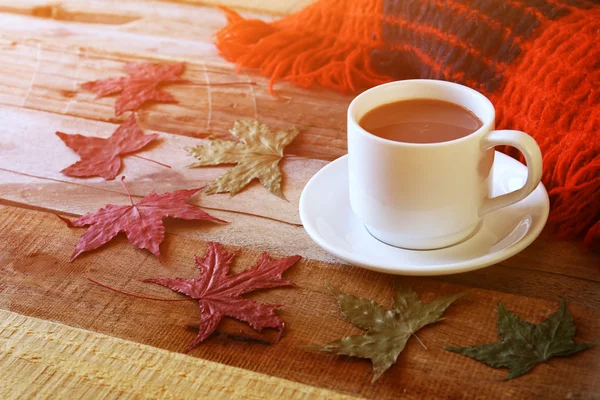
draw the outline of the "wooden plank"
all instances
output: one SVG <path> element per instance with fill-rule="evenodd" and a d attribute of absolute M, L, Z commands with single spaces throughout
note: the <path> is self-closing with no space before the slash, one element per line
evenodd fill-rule
<path fill-rule="evenodd" d="M 227 82 L 244 82 L 250 79 L 247 75 L 235 73 L 231 66 L 187 59 L 188 65 L 184 78 L 202 84 L 209 83 L 214 86 L 206 87 L 183 85 L 170 85 L 168 90 L 179 100 L 180 104 L 160 104 L 149 106 L 138 113 L 140 119 L 148 129 L 194 137 L 229 137 L 228 130 L 236 119 L 260 119 L 275 129 L 295 125 L 303 127 L 303 132 L 288 149 L 291 154 L 313 158 L 332 159 L 346 153 L 345 114 L 347 105 L 352 98 L 321 90 L 303 90 L 285 85 L 277 92 L 282 96 L 274 97 L 268 93 L 266 79 L 253 77 L 257 85 L 237 86 L 215 86 Z M 124 75 L 122 70 L 125 63 L 136 61 L 169 62 L 179 58 L 154 58 L 126 55 L 116 52 L 100 51 L 84 47 L 63 46 L 58 43 L 50 44 L 30 39 L 5 39 L 1 43 L 0 62 L 5 67 L 0 70 L 0 104 L 29 108 L 101 121 L 116 122 L 124 118 L 115 119 L 113 108 L 115 97 L 96 99 L 94 93 L 78 90 L 77 85 L 86 81 Z"/>
<path fill-rule="evenodd" d="M 105 121 L 113 121 L 112 108 L 114 97 L 97 101 L 91 93 L 76 93 L 77 82 L 122 74 L 122 62 L 139 60 L 155 61 L 184 60 L 191 64 L 188 77 L 201 83 L 251 79 L 246 74 L 234 74 L 233 67 L 219 58 L 210 38 L 225 22 L 222 12 L 213 8 L 134 0 L 106 2 L 70 1 L 60 3 L 60 13 L 56 11 L 46 18 L 36 18 L 8 13 L 0 15 L 0 33 L 5 37 L 4 50 L 0 62 L 16 68 L 0 71 L 0 90 L 4 84 L 10 95 L 0 96 L 0 102 Z M 302 124 L 309 129 L 290 151 L 300 155 L 330 159 L 345 154 L 345 110 L 351 98 L 325 90 L 307 91 L 284 84 L 278 85 L 278 98 L 267 94 L 267 79 L 252 76 L 260 85 L 247 88 L 223 88 L 173 87 L 173 92 L 181 102 L 180 106 L 159 106 L 151 108 L 152 112 L 144 113 L 151 129 L 190 136 L 225 135 L 232 119 L 258 117 L 276 124 Z M 102 21 L 103 24 L 94 23 L 94 15 L 114 15 L 114 21 Z M 0 1 L 6 10 L 10 10 L 12 2 Z M 182 89 L 186 93 L 189 101 L 183 101 L 179 93 Z M 36 7 L 30 6 L 29 14 L 35 14 Z M 326 101 L 328 107 L 320 107 Z"/>
<path fill-rule="evenodd" d="M 289 14 L 297 11 L 307 6 L 316 0 L 281 0 L 275 1 L 253 0 L 165 0 L 167 1 L 183 3 L 217 5 L 221 5 L 242 10 L 250 10 L 272 14 Z"/>
<path fill-rule="evenodd" d="M 296 288 L 280 289 L 249 295 L 253 300 L 284 305 L 279 314 L 286 323 L 286 334 L 277 345 L 265 345 L 255 339 L 273 341 L 274 331 L 259 335 L 242 323 L 227 320 L 219 327 L 217 335 L 192 352 L 193 356 L 331 390 L 378 399 L 397 398 L 400 394 L 420 398 L 457 398 L 480 392 L 482 386 L 486 387 L 486 396 L 497 398 L 510 394 L 526 398 L 566 397 L 589 398 L 600 391 L 598 347 L 569 358 L 556 359 L 537 367 L 533 373 L 509 382 L 501 381 L 506 371 L 494 370 L 467 358 L 442 350 L 443 344 L 468 345 L 496 340 L 496 304 L 500 299 L 512 310 L 530 321 L 538 322 L 556 309 L 562 291 L 549 292 L 556 286 L 550 274 L 542 272 L 526 276 L 532 289 L 530 295 L 514 295 L 495 291 L 494 282 L 483 280 L 476 281 L 476 288 L 450 308 L 444 322 L 424 329 L 418 334 L 429 350 L 423 349 L 416 340 L 410 341 L 399 362 L 375 385 L 370 385 L 371 367 L 368 361 L 333 357 L 308 350 L 305 346 L 324 343 L 358 331 L 343 320 L 324 284 L 328 281 L 348 292 L 374 299 L 386 305 L 390 304 L 394 278 L 344 265 L 303 260 L 285 275 L 297 284 Z M 162 298 L 178 298 L 169 290 L 140 282 L 144 278 L 157 277 L 192 276 L 196 273 L 191 257 L 205 252 L 206 244 L 197 239 L 168 234 L 164 244 L 165 262 L 162 266 L 156 259 L 119 238 L 100 250 L 83 256 L 71 264 L 66 261 L 79 235 L 78 231 L 68 229 L 52 215 L 8 207 L 0 209 L 0 242 L 5 244 L 0 252 L 0 308 L 30 316 L 51 320 L 181 353 L 194 337 L 194 332 L 185 327 L 198 324 L 198 311 L 193 302 L 169 303 L 136 299 L 108 291 L 88 282 L 88 277 L 128 292 Z M 578 330 L 576 340 L 593 342 L 600 327 L 600 307 L 593 297 L 598 291 L 598 284 L 586 285 L 574 277 L 567 285 L 591 293 L 568 296 Z M 427 301 L 441 295 L 465 290 L 473 286 L 451 284 L 432 279 L 400 278 L 400 282 L 413 286 Z M 259 254 L 254 250 L 242 249 L 234 265 L 235 272 L 252 264 Z M 534 290 L 544 291 L 548 299 L 537 299 Z M 508 279 L 498 272 L 493 279 Z M 490 267 L 485 271 L 494 271 L 499 267 Z"/>
<path fill-rule="evenodd" d="M 107 181 L 102 178 L 72 178 L 64 175 L 59 171 L 79 160 L 79 156 L 65 145 L 54 133 L 58 131 L 96 137 L 109 137 L 119 125 L 0 105 L 0 168 L 5 172 L 11 172 L 0 187 L 0 197 L 10 200 L 73 214 L 80 214 L 102 207 L 106 204 L 126 200 L 126 193 L 119 179 Z M 168 168 L 134 157 L 124 157 L 121 175 L 127 178 L 127 185 L 134 196 L 142 197 L 154 190 L 161 192 L 205 186 L 232 167 L 217 167 L 187 168 L 195 160 L 183 149 L 203 145 L 209 141 L 164 133 L 160 133 L 160 138 L 138 155 L 172 166 Z M 280 163 L 284 178 L 282 188 L 287 201 L 274 196 L 258 182 L 254 182 L 233 198 L 228 193 L 197 197 L 193 203 L 207 207 L 261 216 L 296 225 L 301 225 L 298 213 L 298 203 L 302 189 L 311 177 L 327 163 L 323 161 L 298 158 L 283 159 Z M 35 187 L 34 194 L 13 190 L 17 187 L 23 188 L 32 176 L 48 181 L 49 185 Z M 75 189 L 80 202 L 76 202 L 73 196 Z M 50 186 L 51 191 L 46 191 L 45 186 Z"/>
<path fill-rule="evenodd" d="M 0 199 L 28 207 L 76 215 L 94 211 L 108 204 L 130 204 L 120 180 L 106 181 L 100 178 L 81 179 L 64 176 L 58 171 L 77 160 L 78 156 L 64 145 L 53 132 L 57 130 L 72 133 L 83 132 L 87 135 L 105 137 L 111 135 L 117 125 L 0 105 Z M 227 225 L 195 224 L 173 225 L 169 229 L 172 233 L 220 241 L 224 243 L 249 246 L 261 250 L 275 252 L 289 251 L 320 260 L 335 261 L 334 257 L 317 247 L 300 226 L 298 204 L 301 191 L 308 179 L 325 164 L 322 160 L 292 159 L 281 163 L 284 177 L 283 190 L 289 201 L 282 200 L 257 183 L 232 198 L 227 194 L 207 195 L 199 194 L 190 201 L 208 209 L 210 213 L 232 223 Z M 203 186 L 217 177 L 227 168 L 216 167 L 190 169 L 185 166 L 194 160 L 182 149 L 186 146 L 201 144 L 203 140 L 162 133 L 160 143 L 143 152 L 143 156 L 169 164 L 173 169 L 168 169 L 149 162 L 131 157 L 125 158 L 122 174 L 126 176 L 127 186 L 135 197 L 145 196 L 153 190 L 160 192 Z"/>
<path fill-rule="evenodd" d="M 316 0 L 281 0 L 275 1 L 253 0 L 114 0 L 64 0 L 59 2 L 51 0 L 21 0 L 17 2 L 10 0 L 0 0 L 0 12 L 8 12 L 66 21 L 94 22 L 108 24 L 123 24 L 140 18 L 157 17 L 161 19 L 198 19 L 202 10 L 219 5 L 228 7 L 242 11 L 246 15 L 254 16 L 259 14 L 263 18 L 268 18 L 272 15 L 283 15 L 295 12 L 314 2 Z"/>
<path fill-rule="evenodd" d="M 287 399 L 304 399 L 316 397 L 332 399 L 349 399 L 353 397 L 204 360 L 187 356 L 124 340 L 47 321 L 0 310 L 0 393 L 0 397 L 5 400 L 31 398 L 121 399 L 160 398 L 181 399 L 195 397 L 217 399 L 243 398 L 264 399 L 274 396 Z"/>
<path fill-rule="evenodd" d="M 2 24 L 0 31 L 16 38 L 33 38 L 50 43 L 125 52 L 136 54 L 145 53 L 150 55 L 158 50 L 162 56 L 201 57 L 204 61 L 223 62 L 216 55 L 211 36 L 226 23 L 222 12 L 214 8 L 174 6 L 163 3 L 126 0 L 117 3 L 104 1 L 99 2 L 79 1 L 50 5 L 46 15 L 40 15 L 39 9 L 47 9 L 41 6 L 24 7 L 24 4 L 0 0 L 0 20 Z"/>
<path fill-rule="evenodd" d="M 45 0 L 21 0 L 17 2 L 10 0 L 0 0 L 0 12 L 33 16 L 40 18 L 59 21 L 93 23 L 111 25 L 124 25 L 130 22 L 145 19 L 154 19 L 158 21 L 173 20 L 184 21 L 197 20 L 205 20 L 209 23 L 214 20 L 213 15 L 224 14 L 212 6 L 203 6 L 199 3 L 175 1 L 147 0 L 65 0 L 61 1 Z M 264 2 L 264 12 L 258 7 L 253 7 L 254 11 L 245 11 L 244 15 L 266 19 L 273 19 L 268 5 Z M 214 1 L 212 5 L 217 5 Z"/>
<path fill-rule="evenodd" d="M 515 267 L 505 267 L 502 263 L 492 268 L 486 268 L 468 273 L 435 277 L 434 279 L 445 282 L 477 288 L 481 288 L 524 296 L 551 299 L 559 297 L 567 298 L 571 304 L 576 305 L 600 308 L 600 298 L 598 294 L 600 273 L 596 272 L 592 280 L 574 278 L 567 272 L 542 274 L 538 266 Z M 598 264 L 589 263 L 585 266 L 591 267 Z"/>
<path fill-rule="evenodd" d="M 189 21 L 162 21 L 149 18 L 136 20 L 123 26 L 119 25 L 108 25 L 95 23 L 69 22 L 40 18 L 15 14 L 0 14 L 0 21 L 2 25 L 0 31 L 2 35 L 13 40 L 20 40 L 29 39 L 39 43 L 58 43 L 78 49 L 109 49 L 114 52 L 118 52 L 150 56 L 160 48 L 162 58 L 177 57 L 191 57 L 205 61 L 226 65 L 217 55 L 217 51 L 210 42 L 210 37 L 223 23 L 220 15 L 214 14 L 217 19 L 213 24 L 199 25 Z M 172 25 L 187 29 L 181 31 L 172 29 Z"/>
<path fill-rule="evenodd" d="M 551 232 L 543 232 L 541 236 L 535 241 L 526 250 L 501 263 L 507 267 L 526 268 L 529 266 L 535 266 L 535 269 L 560 275 L 568 275 L 598 282 L 600 278 L 600 252 L 591 248 L 587 248 L 579 241 L 563 241 L 557 240 Z"/>

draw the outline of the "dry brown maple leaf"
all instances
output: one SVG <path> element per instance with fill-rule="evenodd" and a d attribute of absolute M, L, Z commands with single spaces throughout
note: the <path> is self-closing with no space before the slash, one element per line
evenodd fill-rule
<path fill-rule="evenodd" d="M 284 328 L 284 324 L 274 312 L 280 305 L 264 305 L 240 296 L 259 289 L 265 289 L 283 286 L 290 286 L 294 283 L 281 276 L 289 268 L 302 258 L 298 255 L 272 260 L 267 253 L 263 253 L 255 265 L 235 275 L 230 275 L 229 270 L 235 254 L 225 251 L 219 243 L 210 242 L 204 258 L 196 257 L 195 262 L 200 272 L 200 276 L 196 278 L 171 278 L 149 279 L 144 281 L 161 285 L 198 301 L 201 315 L 199 333 L 190 346 L 189 351 L 197 346 L 214 332 L 222 318 L 227 316 L 246 322 L 256 330 L 261 331 L 265 328 L 274 328 L 279 330 L 280 335 Z"/>
<path fill-rule="evenodd" d="M 69 134 L 57 131 L 56 135 L 70 148 L 80 155 L 81 160 L 60 171 L 65 175 L 75 177 L 93 177 L 98 176 L 108 180 L 114 179 L 118 173 L 122 164 L 121 157 L 137 152 L 159 136 L 158 134 L 145 135 L 136 122 L 134 113 L 126 121 L 116 129 L 112 136 L 108 138 L 89 137 L 78 134 Z"/>
<path fill-rule="evenodd" d="M 235 121 L 233 128 L 229 132 L 241 141 L 222 140 L 209 138 L 209 145 L 185 149 L 199 161 L 190 165 L 191 167 L 206 166 L 212 166 L 224 164 L 238 164 L 219 177 L 208 186 L 204 192 L 208 194 L 228 192 L 233 196 L 250 183 L 253 179 L 257 179 L 274 194 L 285 199 L 281 189 L 281 182 L 282 176 L 278 164 L 283 157 L 283 149 L 292 142 L 299 133 L 297 126 L 272 133 L 265 124 L 255 120 Z"/>
<path fill-rule="evenodd" d="M 120 116 L 123 112 L 130 111 L 137 111 L 143 104 L 148 102 L 163 103 L 179 103 L 170 93 L 160 90 L 159 86 L 165 84 L 184 81 L 181 76 L 185 70 L 186 64 L 182 62 L 168 65 L 164 65 L 148 63 L 130 63 L 125 65 L 124 70 L 130 75 L 127 77 L 111 78 L 87 82 L 80 85 L 83 89 L 91 91 L 97 94 L 97 98 L 108 96 L 116 94 L 120 94 L 115 103 L 115 115 Z"/>
<path fill-rule="evenodd" d="M 353 335 L 328 343 L 316 349 L 337 354 L 372 359 L 374 375 L 372 382 L 380 378 L 382 374 L 394 364 L 411 336 L 416 337 L 415 333 L 426 325 L 433 324 L 442 320 L 441 316 L 450 305 L 465 293 L 460 293 L 438 298 L 428 303 L 422 303 L 416 293 L 410 288 L 398 286 L 396 292 L 391 310 L 387 310 L 374 301 L 347 294 L 328 284 L 330 291 L 335 296 L 342 313 L 347 320 L 357 327 L 367 331 L 364 335 Z"/>
<path fill-rule="evenodd" d="M 168 217 L 189 220 L 203 220 L 217 222 L 227 222 L 211 216 L 201 209 L 184 201 L 202 189 L 192 189 L 190 190 L 180 190 L 158 195 L 154 191 L 134 204 L 128 191 L 130 205 L 126 206 L 108 205 L 93 213 L 88 213 L 72 221 L 63 217 L 58 216 L 71 227 L 80 227 L 89 226 L 86 232 L 80 237 L 70 261 L 74 260 L 77 256 L 84 252 L 96 249 L 113 239 L 118 233 L 124 232 L 130 242 L 139 248 L 150 250 L 160 261 L 161 257 L 159 246 L 164 239 L 165 231 L 162 220 Z"/>

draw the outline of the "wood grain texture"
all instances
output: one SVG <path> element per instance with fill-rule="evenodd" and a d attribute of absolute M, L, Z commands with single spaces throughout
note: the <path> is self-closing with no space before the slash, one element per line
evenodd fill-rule
<path fill-rule="evenodd" d="M 287 149 L 291 154 L 315 158 L 331 159 L 346 154 L 345 113 L 349 98 L 322 91 L 299 91 L 292 94 L 290 88 L 278 90 L 278 96 L 274 97 L 268 93 L 266 79 L 235 74 L 232 67 L 187 60 L 187 68 L 184 78 L 203 85 L 208 82 L 211 86 L 169 85 L 167 90 L 178 100 L 180 104 L 156 104 L 142 109 L 138 114 L 146 127 L 153 130 L 194 137 L 229 137 L 228 131 L 236 119 L 259 119 L 275 129 L 293 125 L 299 125 L 305 132 Z M 96 100 L 95 94 L 78 89 L 78 84 L 93 80 L 126 75 L 121 71 L 127 62 L 173 62 L 182 58 L 119 57 L 120 61 L 113 60 L 118 54 L 98 54 L 93 50 L 42 43 L 28 39 L 14 41 L 4 38 L 0 43 L 0 61 L 5 67 L 0 70 L 0 104 L 29 108 L 90 119 L 115 123 L 125 119 L 114 117 L 114 96 Z M 258 84 L 254 85 L 228 87 L 218 85 L 231 82 L 246 82 L 250 80 Z M 331 101 L 331 107 L 321 107 L 322 103 Z"/>
<path fill-rule="evenodd" d="M 61 1 L 45 0 L 0 0 L 0 12 L 33 16 L 49 20 L 117 25 L 122 25 L 132 21 L 152 18 L 165 21 L 180 20 L 209 22 L 213 20 L 210 16 L 211 13 L 218 14 L 223 14 L 213 7 L 203 7 L 200 1 L 160 0 L 65 0 Z M 247 7 L 244 13 L 252 17 L 259 17 L 267 20 L 271 19 L 269 10 L 277 7 L 277 5 L 262 1 L 263 8 L 253 7 L 254 12 Z M 210 17 L 205 21 L 201 18 L 208 13 Z M 281 0 L 277 3 L 283 6 L 287 0 Z M 291 0 L 299 3 L 303 0 Z M 226 1 L 237 1 L 235 0 L 222 0 Z M 255 1 L 256 5 L 260 1 Z"/>
<path fill-rule="evenodd" d="M 177 105 L 154 105 L 143 110 L 139 115 L 149 129 L 176 134 L 198 137 L 215 136 L 226 137 L 234 120 L 241 118 L 258 118 L 275 128 L 293 124 L 303 126 L 306 132 L 288 148 L 291 154 L 330 160 L 346 153 L 345 113 L 352 96 L 342 96 L 327 90 L 302 90 L 283 83 L 277 86 L 276 96 L 269 94 L 266 79 L 246 74 L 236 74 L 233 67 L 219 58 L 210 37 L 225 21 L 221 12 L 212 8 L 198 7 L 185 20 L 180 14 L 167 15 L 159 19 L 139 1 L 125 0 L 123 6 L 113 7 L 131 16 L 133 5 L 140 18 L 122 25 L 83 23 L 66 20 L 42 19 L 8 13 L 0 15 L 0 23 L 4 24 L 0 32 L 0 61 L 7 67 L 0 70 L 0 103 L 70 115 L 103 121 L 116 122 L 113 110 L 114 97 L 95 99 L 95 94 L 77 90 L 77 85 L 86 81 L 121 75 L 124 63 L 135 61 L 168 62 L 185 60 L 189 65 L 184 77 L 198 83 L 220 84 L 225 82 L 253 80 L 257 86 L 239 87 L 213 86 L 206 88 L 196 86 L 174 85 L 168 89 L 181 103 Z M 73 18 L 83 12 L 71 10 Z M 76 2 L 79 7 L 89 7 L 84 3 Z M 191 22 L 201 18 L 201 24 Z"/>
<path fill-rule="evenodd" d="M 53 133 L 57 130 L 64 132 L 106 137 L 112 134 L 117 125 L 54 114 L 0 105 L 0 202 L 75 215 L 96 211 L 108 204 L 130 204 L 121 180 L 107 181 L 100 178 L 80 179 L 64 176 L 59 171 L 77 160 L 78 156 L 72 151 Z M 282 188 L 287 201 L 274 196 L 260 184 L 254 183 L 233 198 L 227 194 L 205 195 L 201 192 L 189 201 L 205 208 L 212 214 L 231 223 L 226 225 L 210 224 L 190 224 L 168 228 L 172 233 L 230 244 L 249 246 L 259 250 L 274 252 L 291 251 L 317 260 L 332 261 L 336 259 L 315 245 L 301 227 L 298 212 L 298 204 L 301 190 L 313 174 L 326 164 L 325 161 L 293 158 L 280 163 L 284 176 Z M 171 165 L 170 169 L 133 157 L 125 157 L 122 174 L 130 191 L 138 199 L 155 190 L 160 193 L 185 188 L 200 188 L 216 178 L 229 167 L 186 168 L 194 159 L 182 149 L 186 146 L 194 146 L 207 141 L 181 136 L 161 133 L 161 139 L 139 155 Z"/>
<path fill-rule="evenodd" d="M 571 242 L 557 242 L 547 232 L 525 251 L 495 266 L 465 274 L 432 278 L 396 278 L 341 264 L 314 244 L 298 224 L 297 200 L 306 181 L 326 162 L 346 153 L 345 112 L 351 97 L 324 90 L 303 90 L 283 83 L 276 85 L 275 97 L 268 92 L 268 81 L 246 70 L 236 74 L 234 67 L 220 58 L 210 36 L 226 22 L 221 10 L 179 1 L 128 0 L 0 0 L 0 204 L 0 229 L 0 309 L 97 332 L 173 352 L 183 352 L 194 337 L 199 318 L 194 302 L 165 303 L 137 299 L 114 293 L 90 283 L 87 277 L 132 293 L 172 299 L 178 296 L 167 289 L 140 282 L 148 277 L 194 276 L 193 256 L 204 254 L 207 241 L 218 241 L 239 252 L 233 271 L 251 266 L 262 250 L 277 256 L 301 254 L 305 259 L 285 274 L 298 286 L 250 294 L 257 301 L 284 305 L 279 314 L 286 323 L 286 334 L 276 345 L 274 332 L 257 333 L 243 323 L 225 319 L 213 336 L 190 354 L 201 362 L 215 362 L 340 393 L 378 399 L 399 398 L 596 398 L 600 392 L 600 355 L 597 347 L 569 358 L 552 360 L 519 379 L 503 383 L 506 371 L 494 370 L 467 358 L 442 350 L 443 345 L 467 345 L 495 341 L 496 304 L 500 299 L 510 309 L 531 322 L 539 322 L 555 310 L 561 297 L 567 297 L 578 328 L 577 340 L 597 343 L 600 330 L 600 255 Z M 299 124 L 304 131 L 285 152 L 311 159 L 283 160 L 284 191 L 290 202 L 283 202 L 257 184 L 235 197 L 226 195 L 200 196 L 194 199 L 216 216 L 233 222 L 225 227 L 196 222 L 166 221 L 167 236 L 162 246 L 165 264 L 120 238 L 68 264 L 67 260 L 84 229 L 69 229 L 50 212 L 78 215 L 100 208 L 107 203 L 128 204 L 121 183 L 95 179 L 77 180 L 60 175 L 59 171 L 78 158 L 53 135 L 56 130 L 106 137 L 123 118 L 114 118 L 114 97 L 99 99 L 77 87 L 85 81 L 123 75 L 122 67 L 129 62 L 188 62 L 185 78 L 207 86 L 171 85 L 166 87 L 181 103 L 150 105 L 139 112 L 139 122 L 147 132 L 160 132 L 161 141 L 140 154 L 174 166 L 171 170 L 129 156 L 122 171 L 131 190 L 140 197 L 156 187 L 159 192 L 200 185 L 219 175 L 223 168 L 186 169 L 191 160 L 180 147 L 201 143 L 209 135 L 231 139 L 228 130 L 237 118 L 258 118 L 275 129 Z M 395 279 L 414 287 L 426 300 L 471 288 L 471 292 L 450 308 L 444 321 L 418 333 L 428 350 L 411 339 L 399 362 L 375 385 L 371 385 L 371 366 L 369 361 L 329 356 L 306 348 L 358 332 L 342 318 L 325 286 L 326 280 L 348 292 L 389 305 Z M 244 5 L 258 12 L 276 13 L 293 2 L 250 1 Z M 61 365 L 56 350 L 43 357 L 55 357 L 45 371 Z M 44 360 L 12 360 L 37 369 Z M 219 86 L 215 83 L 255 81 L 257 85 Z M 271 393 L 274 389 L 255 382 L 257 392 Z M 244 11 L 244 15 L 270 19 L 274 17 Z M 221 4 L 238 5 L 237 0 L 216 0 Z M 328 397 L 332 395 L 313 392 L 307 397 Z M 45 379 L 30 390 L 44 390 Z M 48 337 L 40 342 L 51 346 L 56 343 Z M 71 379 L 65 371 L 58 379 Z"/>
<path fill-rule="evenodd" d="M 279 0 L 275 1 L 253 0 L 127 0 L 123 1 L 115 0 L 65 0 L 61 1 L 43 0 L 0 0 L 0 12 L 8 12 L 62 20 L 108 23 L 124 22 L 144 16 L 157 16 L 161 18 L 186 18 L 197 17 L 197 15 L 189 15 L 195 11 L 208 9 L 200 6 L 214 6 L 218 5 L 233 8 L 251 15 L 258 14 L 263 18 L 273 15 L 289 14 L 299 10 L 314 2 L 316 0 Z M 159 11 L 165 14 L 158 15 Z M 120 15 L 121 19 L 117 19 Z"/>
<path fill-rule="evenodd" d="M 260 302 L 284 305 L 279 314 L 287 327 L 281 342 L 271 345 L 277 334 L 272 330 L 259 335 L 246 325 L 232 320 L 224 320 L 214 335 L 189 355 L 343 393 L 380 399 L 395 398 L 400 394 L 412 398 L 461 398 L 470 393 L 474 395 L 484 386 L 489 398 L 516 397 L 522 398 L 555 397 L 592 398 L 600 389 L 598 347 L 568 358 L 559 358 L 538 367 L 530 374 L 509 382 L 501 381 L 506 371 L 494 370 L 467 358 L 442 350 L 443 345 L 469 345 L 496 340 L 496 303 L 502 300 L 510 309 L 529 321 L 539 322 L 556 309 L 562 293 L 552 291 L 553 273 L 535 272 L 527 276 L 531 290 L 527 294 L 512 285 L 498 286 L 497 281 L 509 278 L 510 271 L 501 266 L 487 268 L 489 280 L 479 278 L 476 273 L 460 274 L 461 279 L 473 279 L 473 285 L 448 283 L 440 279 L 396 278 L 345 265 L 303 260 L 284 275 L 297 284 L 297 288 L 285 288 L 255 293 L 248 297 Z M 168 234 L 164 244 L 164 266 L 146 252 L 136 249 L 121 236 L 98 251 L 83 255 L 72 263 L 66 262 L 79 236 L 79 231 L 67 229 L 54 215 L 7 207 L 0 209 L 0 242 L 6 243 L 0 254 L 0 308 L 26 315 L 62 323 L 177 352 L 184 352 L 194 336 L 199 317 L 197 307 L 193 302 L 157 302 L 132 298 L 100 288 L 86 280 L 91 278 L 130 293 L 175 300 L 177 295 L 165 288 L 143 283 L 142 279 L 154 277 L 194 276 L 193 256 L 203 254 L 207 245 L 201 240 Z M 375 385 L 371 385 L 371 366 L 368 361 L 341 357 L 337 358 L 309 350 L 307 346 L 324 343 L 359 331 L 343 320 L 324 284 L 328 281 L 347 292 L 370 298 L 389 306 L 395 279 L 413 287 L 427 302 L 438 296 L 472 289 L 467 296 L 459 300 L 449 309 L 443 322 L 420 331 L 419 338 L 428 346 L 426 351 L 415 339 L 409 342 L 398 363 Z M 575 319 L 578 341 L 597 342 L 600 327 L 600 304 L 589 300 L 598 294 L 598 284 L 589 285 L 588 280 L 573 278 L 567 283 L 580 291 L 569 296 L 570 307 Z M 228 247 L 239 252 L 232 271 L 237 272 L 253 264 L 259 253 L 248 248 Z"/>
<path fill-rule="evenodd" d="M 79 155 L 66 146 L 60 138 L 55 135 L 55 131 L 104 138 L 111 136 L 119 125 L 0 105 L 0 169 L 9 174 L 0 186 L 3 198 L 74 214 L 81 214 L 103 206 L 108 203 L 127 200 L 125 191 L 119 179 L 107 181 L 99 177 L 86 179 L 74 178 L 64 175 L 60 171 L 79 160 Z M 125 176 L 127 185 L 132 194 L 143 197 L 153 190 L 170 191 L 207 185 L 228 170 L 232 166 L 189 168 L 188 165 L 197 161 L 183 149 L 208 144 L 207 140 L 198 139 L 164 133 L 158 139 L 136 154 L 168 165 L 173 168 L 166 168 L 139 158 L 128 156 L 124 157 L 120 175 Z M 221 194 L 198 196 L 193 203 L 208 207 L 256 215 L 300 226 L 298 203 L 302 189 L 308 181 L 326 162 L 318 160 L 292 158 L 284 159 L 280 163 L 284 179 L 282 189 L 287 201 L 270 194 L 268 190 L 257 182 L 252 183 L 237 195 Z M 35 187 L 36 194 L 13 190 L 24 183 L 20 179 L 34 177 L 47 181 L 52 188 L 50 193 L 42 186 Z M 71 193 L 77 190 L 82 197 L 80 202 L 74 202 Z M 155 131 L 145 131 L 149 134 Z"/>
<path fill-rule="evenodd" d="M 179 354 L 132 342 L 51 322 L 0 310 L 0 397 L 5 400 L 30 398 L 125 399 L 174 399 L 201 398 L 222 399 L 239 398 L 266 399 L 274 397 L 290 399 L 306 399 L 318 397 L 332 399 L 351 399 L 352 397 L 313 387 Z M 40 387 L 40 380 L 46 383 Z"/>
<path fill-rule="evenodd" d="M 279 0 L 275 1 L 253 0 L 166 0 L 173 2 L 208 5 L 219 5 L 241 10 L 251 10 L 269 14 L 289 14 L 299 10 L 314 2 L 316 0 Z"/>

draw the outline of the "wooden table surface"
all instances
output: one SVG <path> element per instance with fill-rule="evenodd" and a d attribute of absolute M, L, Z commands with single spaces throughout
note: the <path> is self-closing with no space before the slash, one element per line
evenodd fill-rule
<path fill-rule="evenodd" d="M 97 398 L 274 397 L 297 398 L 351 396 L 382 399 L 395 398 L 600 398 L 600 351 L 597 347 L 568 358 L 557 358 L 516 380 L 502 381 L 506 373 L 442 349 L 443 345 L 467 345 L 496 341 L 496 305 L 499 300 L 528 321 L 539 322 L 555 310 L 566 296 L 577 327 L 577 341 L 598 342 L 600 327 L 600 255 L 574 242 L 555 241 L 548 231 L 523 252 L 499 264 L 471 273 L 427 278 L 392 277 L 345 265 L 313 244 L 300 225 L 297 207 L 302 187 L 321 166 L 346 153 L 344 112 L 351 98 L 323 90 L 302 90 L 286 84 L 278 84 L 276 97 L 267 93 L 267 80 L 248 71 L 236 74 L 234 67 L 219 57 L 210 36 L 226 22 L 221 12 L 211 6 L 179 2 L 131 0 L 98 1 L 0 0 L 0 347 L 0 398 Z M 208 83 L 254 80 L 257 86 L 169 86 L 180 105 L 153 105 L 138 112 L 143 129 L 161 133 L 162 141 L 141 154 L 173 166 L 171 170 L 131 157 L 125 159 L 123 173 L 134 196 L 201 186 L 217 177 L 224 168 L 185 169 L 191 160 L 182 147 L 201 144 L 207 136 L 225 137 L 235 119 L 258 118 L 274 128 L 300 124 L 305 130 L 285 151 L 306 158 L 283 161 L 285 202 L 256 184 L 233 198 L 226 195 L 202 196 L 193 201 L 232 223 L 221 227 L 203 223 L 168 221 L 162 266 L 150 253 L 135 248 L 121 237 L 69 264 L 68 259 L 83 230 L 67 228 L 53 213 L 74 216 L 111 204 L 129 204 L 120 181 L 68 178 L 58 171 L 78 159 L 53 133 L 59 131 L 107 137 L 124 118 L 114 118 L 112 97 L 96 100 L 93 94 L 76 88 L 80 82 L 121 75 L 123 65 L 129 61 L 187 62 L 186 79 Z M 209 241 L 217 241 L 239 252 L 234 271 L 250 265 L 263 250 L 277 256 L 300 254 L 304 259 L 286 274 L 298 287 L 259 292 L 248 297 L 264 302 L 285 305 L 278 314 L 287 325 L 283 339 L 274 345 L 275 332 L 257 333 L 243 323 L 225 319 L 215 335 L 187 355 L 182 355 L 192 339 L 200 317 L 194 302 L 154 302 L 123 296 L 89 283 L 89 277 L 125 291 L 157 297 L 177 298 L 167 290 L 140 282 L 143 278 L 194 275 L 193 255 L 203 255 Z M 411 339 L 397 363 L 374 384 L 369 360 L 334 357 L 305 348 L 360 332 L 344 321 L 326 287 L 326 280 L 348 292 L 389 305 L 395 280 L 411 286 L 426 299 L 469 289 L 469 294 L 456 302 L 439 325 L 422 329 L 419 336 L 428 349 Z M 269 20 L 307 2 L 208 1 L 243 6 Z"/>

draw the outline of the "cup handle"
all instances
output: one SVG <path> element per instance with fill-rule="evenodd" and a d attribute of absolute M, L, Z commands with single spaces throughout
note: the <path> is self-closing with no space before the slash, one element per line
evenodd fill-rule
<path fill-rule="evenodd" d="M 527 197 L 539 184 L 542 176 L 542 167 L 543 165 L 541 152 L 539 146 L 533 138 L 524 132 L 513 130 L 496 130 L 487 135 L 483 140 L 482 144 L 482 148 L 486 150 L 499 145 L 508 145 L 517 148 L 524 156 L 526 160 L 528 172 L 527 179 L 523 187 L 515 191 L 492 198 L 485 199 L 479 211 L 479 217 L 493 211 L 515 203 Z"/>

